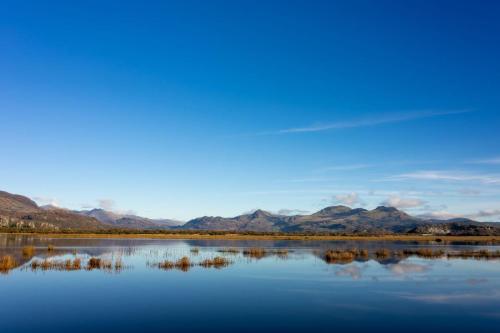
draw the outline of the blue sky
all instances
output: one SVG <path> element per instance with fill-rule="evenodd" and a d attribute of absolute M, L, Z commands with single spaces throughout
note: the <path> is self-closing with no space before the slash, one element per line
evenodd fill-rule
<path fill-rule="evenodd" d="M 143 216 L 187 219 L 202 215 L 230 216 L 257 208 L 284 213 L 314 211 L 328 205 L 339 204 L 372 208 L 385 203 L 418 215 L 445 217 L 464 215 L 485 221 L 500 220 L 500 25 L 500 3 L 493 1 L 187 1 L 111 1 L 61 2 L 2 1 L 0 8 L 0 189 L 30 196 L 42 204 L 51 203 L 77 209 L 100 206 L 117 211 L 132 211 Z"/>

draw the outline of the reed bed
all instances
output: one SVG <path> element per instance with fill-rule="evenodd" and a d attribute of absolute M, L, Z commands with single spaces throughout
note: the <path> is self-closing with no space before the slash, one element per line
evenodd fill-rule
<path fill-rule="evenodd" d="M 244 249 L 242 252 L 244 256 L 257 259 L 260 259 L 270 255 L 275 255 L 283 259 L 287 258 L 289 251 L 288 249 L 270 249 L 272 250 L 261 248 L 247 248 L 249 249 Z"/>
<path fill-rule="evenodd" d="M 11 270 L 15 268 L 17 264 L 15 260 L 12 256 L 8 255 L 5 255 L 0 258 L 0 273 L 5 274 L 9 272 Z"/>
<path fill-rule="evenodd" d="M 221 268 L 229 266 L 231 263 L 231 261 L 223 257 L 218 256 L 211 259 L 206 259 L 199 263 L 199 267 L 200 266 L 207 268 L 211 268 L 212 267 L 217 268 Z"/>
<path fill-rule="evenodd" d="M 181 258 L 174 262 L 172 261 L 166 260 L 157 264 L 157 267 L 164 270 L 177 269 L 184 271 L 188 271 L 193 265 L 190 260 L 189 257 L 185 256 Z"/>
<path fill-rule="evenodd" d="M 34 260 L 30 263 L 29 267 L 34 271 L 39 270 L 47 271 L 48 270 L 69 271 L 82 270 L 81 259 L 76 258 L 72 260 L 71 259 L 63 260 L 52 260 L 48 259 L 40 260 Z"/>
<path fill-rule="evenodd" d="M 500 257 L 500 250 L 495 251 L 481 250 L 477 251 L 469 250 L 464 250 L 466 251 L 455 252 L 451 252 L 446 254 L 447 258 L 452 258 L 471 259 L 469 258 L 478 259 L 499 259 Z"/>
<path fill-rule="evenodd" d="M 440 258 L 444 256 L 445 255 L 445 251 L 440 249 L 435 250 L 431 249 L 424 248 L 424 249 L 409 250 L 407 249 L 402 251 L 402 253 L 406 256 L 410 256 L 412 255 L 424 258 Z"/>
<path fill-rule="evenodd" d="M 367 250 L 355 249 L 330 249 L 324 252 L 323 259 L 328 263 L 348 263 L 355 260 L 358 261 L 371 259 L 382 260 L 386 260 L 391 258 L 402 259 L 414 256 L 426 259 L 435 259 L 444 258 L 453 259 L 457 258 L 468 259 L 500 259 L 500 250 L 493 251 L 485 250 L 446 251 L 442 249 L 435 249 L 423 248 L 421 249 L 405 249 L 392 251 L 388 249 L 379 249 L 372 253 L 372 256 Z"/>
<path fill-rule="evenodd" d="M 222 248 L 224 249 L 220 249 L 216 252 L 223 253 L 231 254 L 235 255 L 240 253 L 240 250 L 236 248 Z"/>
<path fill-rule="evenodd" d="M 251 248 L 243 250 L 243 255 L 249 257 L 257 259 L 260 259 L 264 257 L 267 253 L 265 249 L 261 248 Z"/>

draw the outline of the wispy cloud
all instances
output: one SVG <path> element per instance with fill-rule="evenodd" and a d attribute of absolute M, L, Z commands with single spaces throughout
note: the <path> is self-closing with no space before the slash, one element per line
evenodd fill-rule
<path fill-rule="evenodd" d="M 109 211 L 113 211 L 115 207 L 115 201 L 111 199 L 99 199 L 97 200 L 99 208 Z"/>
<path fill-rule="evenodd" d="M 392 123 L 404 122 L 426 118 L 467 113 L 473 110 L 449 110 L 445 111 L 441 110 L 422 110 L 418 111 L 399 113 L 385 114 L 369 117 L 351 120 L 319 124 L 302 127 L 299 127 L 283 129 L 277 131 L 263 134 L 285 134 L 296 133 L 317 132 L 341 129 L 351 128 L 368 127 Z"/>
<path fill-rule="evenodd" d="M 408 208 L 414 208 L 422 206 L 426 204 L 426 202 L 420 199 L 416 198 L 405 198 L 398 196 L 391 196 L 391 197 L 381 203 L 382 205 L 387 206 L 393 207 L 401 209 Z"/>
<path fill-rule="evenodd" d="M 496 157 L 492 158 L 486 159 L 481 159 L 470 161 L 470 163 L 477 164 L 491 164 L 495 165 L 500 164 L 500 157 Z"/>
<path fill-rule="evenodd" d="M 300 215 L 307 214 L 310 212 L 306 210 L 294 209 L 281 209 L 277 211 L 277 214 L 282 215 Z"/>
<path fill-rule="evenodd" d="M 48 205 L 56 207 L 60 207 L 60 203 L 59 202 L 56 198 L 46 197 L 37 196 L 32 198 L 35 201 L 40 205 Z"/>
<path fill-rule="evenodd" d="M 351 193 L 335 195 L 335 201 L 349 206 L 353 206 L 353 205 L 358 203 L 360 204 L 362 203 L 358 194 L 359 193 L 353 192 Z"/>
<path fill-rule="evenodd" d="M 440 181 L 454 181 L 458 182 L 465 181 L 472 181 L 479 182 L 485 184 L 500 184 L 500 175 L 494 174 L 477 174 L 462 172 L 438 171 L 434 171 L 419 171 L 397 175 L 386 178 L 385 180 L 417 180 Z"/>
<path fill-rule="evenodd" d="M 358 170 L 368 168 L 372 166 L 373 165 L 367 164 L 352 164 L 350 165 L 342 165 L 327 167 L 315 170 L 315 172 L 319 172 L 336 171 L 345 171 Z"/>

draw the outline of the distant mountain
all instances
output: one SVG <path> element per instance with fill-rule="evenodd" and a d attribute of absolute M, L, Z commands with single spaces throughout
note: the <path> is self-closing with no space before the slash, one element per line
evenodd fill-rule
<path fill-rule="evenodd" d="M 168 229 L 175 226 L 177 226 L 182 223 L 176 220 L 164 219 L 151 219 L 133 215 L 123 214 L 119 214 L 101 209 L 91 209 L 93 210 L 79 211 L 77 213 L 94 218 L 104 224 L 117 228 L 144 229 Z"/>
<path fill-rule="evenodd" d="M 151 219 L 129 214 L 119 214 L 101 209 L 96 209 L 81 211 L 73 211 L 49 205 L 40 207 L 29 198 L 0 191 L 0 228 L 27 230 L 100 230 L 110 229 L 163 230 L 169 229 L 184 230 L 228 231 L 241 232 L 251 231 L 260 232 L 331 233 L 354 234 L 375 234 L 408 233 L 443 235 L 500 235 L 500 224 L 479 222 L 464 218 L 458 218 L 447 220 L 436 220 L 413 217 L 395 208 L 382 206 L 369 210 L 358 208 L 352 209 L 346 206 L 335 206 L 327 207 L 313 214 L 292 216 L 275 214 L 261 210 L 229 218 L 205 216 L 191 220 L 181 226 L 179 221 L 164 219 Z"/>
<path fill-rule="evenodd" d="M 189 221 L 181 227 L 182 229 L 197 230 L 246 231 L 269 232 L 338 233 L 345 233 L 349 234 L 358 233 L 370 234 L 391 233 L 402 233 L 415 232 L 418 227 L 442 225 L 459 222 L 453 221 L 425 220 L 411 216 L 395 208 L 382 206 L 369 210 L 358 208 L 354 209 L 344 206 L 330 206 L 310 215 L 303 215 L 287 216 L 274 214 L 260 210 L 258 210 L 251 214 L 245 214 L 231 218 L 215 217 L 201 217 Z M 500 233 L 500 227 L 492 226 L 481 232 Z M 460 223 L 464 225 L 483 225 L 471 220 L 468 224 L 462 219 Z M 449 228 L 449 233 L 459 232 L 457 228 Z"/>
<path fill-rule="evenodd" d="M 97 230 L 107 228 L 101 222 L 91 217 L 80 215 L 65 209 L 61 209 L 53 206 L 47 207 L 39 207 L 35 202 L 28 198 L 23 196 L 0 191 L 0 227 L 7 228 L 13 228 L 23 230 L 35 229 L 50 230 L 71 230 Z"/>

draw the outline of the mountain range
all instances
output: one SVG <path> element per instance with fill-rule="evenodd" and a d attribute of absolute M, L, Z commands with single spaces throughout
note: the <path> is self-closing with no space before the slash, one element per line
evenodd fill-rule
<path fill-rule="evenodd" d="M 261 210 L 229 218 L 206 216 L 193 219 L 183 224 L 178 221 L 166 219 L 151 219 L 129 214 L 120 214 L 100 209 L 76 211 L 50 206 L 39 206 L 32 200 L 24 196 L 12 194 L 0 190 L 0 228 L 18 229 L 53 230 L 99 230 L 114 229 L 161 230 L 201 230 L 249 232 L 320 233 L 364 234 L 410 233 L 429 234 L 478 235 L 500 235 L 500 224 L 479 222 L 464 218 L 447 220 L 431 220 L 414 217 L 393 207 L 380 206 L 372 210 L 368 210 L 361 208 L 352 209 L 345 206 L 331 206 L 309 215 L 295 215 L 291 216 L 276 214 Z"/>

